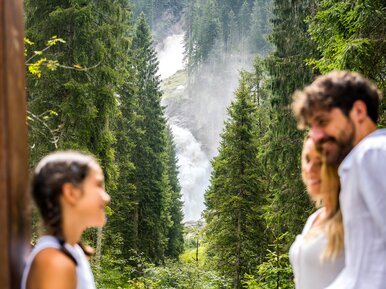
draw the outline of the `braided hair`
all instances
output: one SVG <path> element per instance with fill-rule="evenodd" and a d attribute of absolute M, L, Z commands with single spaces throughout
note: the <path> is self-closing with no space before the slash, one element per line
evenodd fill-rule
<path fill-rule="evenodd" d="M 92 156 L 73 151 L 54 152 L 45 157 L 40 161 L 35 170 L 32 181 L 32 196 L 37 206 L 45 225 L 59 241 L 61 251 L 77 264 L 74 258 L 64 246 L 65 242 L 62 229 L 62 215 L 60 201 L 60 197 L 62 193 L 62 188 L 65 183 L 70 183 L 76 186 L 80 186 L 87 176 L 92 166 L 98 163 Z M 86 255 L 91 255 L 80 243 L 79 245 L 84 250 Z"/>

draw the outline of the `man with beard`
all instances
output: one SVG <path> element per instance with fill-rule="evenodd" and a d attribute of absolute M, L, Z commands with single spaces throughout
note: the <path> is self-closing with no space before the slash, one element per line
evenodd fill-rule
<path fill-rule="evenodd" d="M 358 73 L 343 71 L 335 71 L 318 78 L 310 85 L 299 91 L 295 92 L 292 107 L 300 128 L 309 128 L 309 135 L 324 155 L 326 163 L 339 165 L 339 174 L 341 183 L 340 204 L 343 216 L 345 249 L 345 267 L 335 281 L 327 289 L 375 289 L 386 288 L 386 129 L 377 129 L 378 111 L 379 105 L 382 95 L 375 85 Z"/>

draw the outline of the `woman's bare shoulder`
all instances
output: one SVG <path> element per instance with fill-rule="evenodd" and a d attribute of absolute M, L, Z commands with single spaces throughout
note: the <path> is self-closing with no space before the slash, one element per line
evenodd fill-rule
<path fill-rule="evenodd" d="M 68 256 L 58 249 L 54 248 L 46 248 L 37 254 L 32 264 L 29 276 L 27 289 L 36 289 L 34 288 L 44 289 L 53 288 L 54 285 L 56 289 L 76 289 L 76 264 Z"/>

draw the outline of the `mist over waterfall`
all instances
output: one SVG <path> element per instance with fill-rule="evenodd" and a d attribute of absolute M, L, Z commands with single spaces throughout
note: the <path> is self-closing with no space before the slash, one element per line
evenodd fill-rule
<path fill-rule="evenodd" d="M 174 124 L 172 119 L 170 124 L 176 146 L 176 151 L 178 159 L 179 175 L 179 179 L 182 189 L 184 205 L 184 221 L 195 220 L 199 220 L 202 211 L 205 209 L 204 204 L 204 193 L 209 184 L 209 179 L 211 167 L 208 157 L 203 151 L 200 144 L 188 129 Z"/>
<path fill-rule="evenodd" d="M 224 122 L 227 115 L 227 109 L 234 96 L 234 92 L 238 84 L 239 72 L 245 65 L 245 60 L 242 64 L 237 57 L 228 60 L 223 67 L 216 71 L 223 71 L 214 75 L 210 65 L 203 66 L 202 72 L 199 76 L 200 80 L 194 91 L 187 91 L 187 74 L 184 68 L 184 46 L 183 39 L 184 33 L 179 32 L 166 37 L 156 48 L 159 64 L 159 71 L 162 82 L 161 87 L 164 93 L 162 101 L 165 111 L 168 123 L 171 127 L 177 152 L 179 175 L 184 204 L 184 221 L 198 221 L 204 208 L 204 194 L 210 183 L 210 177 L 211 169 L 210 160 L 216 155 Z"/>
<path fill-rule="evenodd" d="M 159 71 L 161 80 L 165 79 L 171 76 L 179 70 L 181 70 L 184 68 L 183 57 L 184 49 L 183 44 L 184 34 L 174 34 L 167 37 L 164 40 L 160 45 L 158 45 L 156 49 L 158 54 L 159 66 Z"/>
<path fill-rule="evenodd" d="M 204 194 L 209 182 L 211 167 L 209 158 L 203 149 L 201 144 L 191 132 L 187 123 L 184 119 L 182 111 L 169 109 L 172 105 L 171 102 L 175 102 L 176 100 L 171 101 L 170 93 L 165 92 L 162 104 L 166 106 L 166 116 L 173 135 L 178 161 L 177 163 L 179 171 L 179 180 L 182 192 L 184 205 L 184 221 L 196 221 L 200 219 L 202 211 L 205 209 L 204 202 Z M 159 68 L 160 78 L 164 80 L 173 75 L 178 71 L 184 68 L 183 60 L 184 56 L 183 41 L 183 33 L 175 34 L 169 36 L 164 39 L 163 43 L 159 44 L 156 49 L 159 62 Z M 173 88 L 173 93 L 177 93 L 178 97 L 184 97 L 186 83 L 178 83 L 177 87 Z"/>

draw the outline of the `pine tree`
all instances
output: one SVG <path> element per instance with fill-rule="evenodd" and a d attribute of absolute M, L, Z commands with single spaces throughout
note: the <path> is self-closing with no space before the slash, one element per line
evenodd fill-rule
<path fill-rule="evenodd" d="M 226 50 L 229 55 L 230 55 L 235 52 L 238 46 L 240 38 L 239 37 L 239 31 L 237 22 L 236 17 L 233 11 L 231 10 L 228 15 L 228 19 L 229 19 L 228 23 L 229 29 L 229 34 L 227 38 Z"/>
<path fill-rule="evenodd" d="M 137 84 L 138 90 L 137 92 L 141 118 L 139 128 L 142 133 L 133 152 L 133 160 L 135 167 L 135 178 L 134 182 L 137 190 L 137 200 L 134 201 L 138 204 L 138 249 L 155 262 L 162 260 L 167 246 L 167 236 L 171 223 L 170 213 L 171 189 L 168 178 L 165 154 L 166 141 L 165 136 L 166 123 L 160 101 L 161 100 L 160 83 L 158 72 L 158 61 L 152 43 L 150 28 L 146 22 L 144 14 L 141 14 L 136 25 L 132 46 L 135 63 Z"/>
<path fill-rule="evenodd" d="M 177 258 L 182 253 L 184 248 L 183 229 L 183 211 L 182 213 L 183 205 L 182 200 L 181 189 L 178 178 L 178 173 L 176 151 L 175 145 L 174 145 L 172 133 L 170 127 L 167 127 L 166 134 L 167 145 L 166 149 L 167 153 L 168 175 L 172 193 L 171 200 L 171 205 L 170 210 L 172 225 L 169 230 L 168 235 L 168 245 L 165 254 L 170 257 Z"/>
<path fill-rule="evenodd" d="M 155 42 L 157 43 L 162 40 L 171 33 L 174 33 L 173 27 L 180 25 L 179 21 L 181 20 L 186 3 L 186 0 L 156 0 L 158 1 L 150 0 L 132 0 L 131 2 L 133 6 L 134 13 L 134 17 L 138 17 L 141 13 L 145 14 L 147 22 L 151 28 L 153 33 Z"/>
<path fill-rule="evenodd" d="M 303 194 L 304 188 L 300 178 L 300 153 L 304 134 L 297 129 L 295 120 L 290 109 L 291 96 L 296 89 L 302 87 L 311 81 L 313 76 L 311 68 L 305 64 L 306 58 L 315 53 L 312 43 L 307 34 L 307 27 L 304 20 L 310 12 L 313 1 L 296 1 L 291 3 L 279 0 L 274 2 L 275 17 L 273 21 L 273 29 L 270 39 L 276 50 L 265 59 L 264 63 L 268 73 L 269 81 L 267 85 L 271 92 L 269 100 L 271 106 L 270 119 L 270 127 L 266 134 L 267 148 L 265 155 L 270 176 L 266 176 L 270 179 L 271 203 L 267 217 L 274 236 L 278 236 L 288 231 L 292 238 L 301 231 L 307 212 L 311 208 L 308 198 Z"/>
<path fill-rule="evenodd" d="M 129 24 L 130 11 L 125 0 L 105 1 L 56 1 L 30 1 L 26 1 L 27 27 L 27 36 L 40 46 L 53 35 L 63 38 L 66 42 L 46 51 L 48 58 L 56 59 L 60 65 L 56 70 L 43 74 L 41 78 L 30 78 L 28 82 L 28 104 L 32 114 L 47 116 L 48 111 L 50 117 L 43 119 L 46 125 L 54 129 L 55 143 L 50 143 L 34 131 L 30 131 L 31 151 L 31 160 L 32 164 L 43 155 L 55 149 L 75 149 L 93 153 L 100 160 L 106 179 L 106 189 L 112 197 L 113 212 L 122 213 L 114 206 L 120 198 L 123 186 L 117 187 L 118 176 L 127 189 L 131 191 L 132 187 L 129 182 L 123 182 L 131 167 L 130 155 L 122 155 L 130 150 L 130 141 L 117 134 L 122 127 L 120 106 L 125 100 L 120 98 L 122 89 L 130 78 L 129 61 L 128 55 L 130 23 Z M 97 234 L 93 229 L 85 235 L 86 241 L 98 246 L 98 258 L 106 246 L 101 246 L 102 236 L 108 243 L 117 231 L 113 224 L 125 216 L 112 213 L 108 226 Z M 116 144 L 117 137 L 121 143 Z M 116 155 L 118 149 L 120 154 Z"/>
<path fill-rule="evenodd" d="M 115 141 L 113 127 L 118 111 L 116 93 L 118 85 L 122 82 L 121 74 L 122 69 L 120 55 L 124 45 L 121 40 L 126 30 L 126 26 L 121 24 L 122 8 L 116 0 L 106 3 L 91 1 L 60 1 L 51 1 L 48 5 L 46 1 L 27 1 L 26 5 L 27 17 L 27 35 L 36 43 L 41 44 L 52 36 L 57 35 L 65 40 L 65 44 L 55 46 L 48 53 L 67 69 L 60 68 L 38 79 L 29 79 L 29 107 L 37 116 L 49 110 L 55 111 L 57 116 L 52 119 L 52 127 L 57 128 L 57 134 L 58 138 L 57 147 L 63 149 L 70 148 L 92 152 L 99 158 L 106 175 L 106 182 L 109 190 L 113 189 L 117 175 L 117 168 L 114 161 L 115 155 L 113 146 Z M 40 148 L 31 151 L 32 158 L 37 159 L 56 147 L 39 142 L 39 136 L 32 135 L 31 140 Z M 40 145 L 46 148 L 41 149 Z"/>
<path fill-rule="evenodd" d="M 249 51 L 247 51 L 249 47 L 247 45 L 246 46 L 250 27 L 250 18 L 251 14 L 250 11 L 250 7 L 248 3 L 249 2 L 245 0 L 240 8 L 239 15 L 238 14 L 239 24 L 239 30 L 240 38 L 239 39 L 240 53 L 243 58 Z"/>
<path fill-rule="evenodd" d="M 255 142 L 256 122 L 256 107 L 252 100 L 249 90 L 243 78 L 236 93 L 236 98 L 228 110 L 230 118 L 226 121 L 218 156 L 214 158 L 210 187 L 205 194 L 205 200 L 207 208 L 205 212 L 207 238 L 209 246 L 207 254 L 215 260 L 217 268 L 226 275 L 232 276 L 232 288 L 241 288 L 241 282 L 245 274 L 264 259 L 266 244 L 264 230 L 265 226 L 262 214 L 262 207 L 264 203 L 264 198 L 259 182 L 259 175 L 257 157 L 257 147 Z"/>
<path fill-rule="evenodd" d="M 268 19 L 269 19 L 269 8 L 271 4 L 272 0 L 254 0 L 251 16 L 249 38 L 249 47 L 250 51 L 259 53 L 260 55 L 264 55 L 273 49 L 270 44 L 267 40 L 268 35 L 270 32 L 270 27 Z"/>
<path fill-rule="evenodd" d="M 386 27 L 386 5 L 385 1 L 359 1 L 354 3 L 350 1 L 338 1 L 324 0 L 319 2 L 318 8 L 307 21 L 310 25 L 309 32 L 316 44 L 321 56 L 308 61 L 315 66 L 315 70 L 322 73 L 326 73 L 332 70 L 345 69 L 353 71 L 357 71 L 376 82 L 379 88 L 384 91 L 386 87 L 385 73 L 386 59 L 386 42 L 384 38 Z M 384 97 L 381 112 L 381 125 L 386 126 L 386 101 Z"/>
<path fill-rule="evenodd" d="M 119 101 L 119 107 L 120 113 L 117 117 L 117 120 L 115 128 L 117 141 L 115 146 L 116 152 L 116 160 L 119 170 L 119 175 L 117 181 L 117 188 L 111 203 L 112 215 L 107 225 L 108 239 L 108 243 L 114 244 L 110 253 L 120 259 L 125 260 L 124 265 L 132 256 L 134 251 L 138 251 L 138 204 L 137 189 L 135 183 L 135 165 L 133 160 L 133 156 L 136 145 L 140 142 L 140 137 L 142 132 L 140 126 L 141 117 L 137 94 L 136 78 L 134 66 L 134 60 L 130 51 L 131 43 L 132 25 L 130 22 L 132 14 L 128 14 L 123 21 L 128 23 L 130 27 L 125 36 L 127 46 L 125 52 L 122 56 L 122 63 L 125 68 L 124 81 L 119 87 L 117 93 Z"/>

